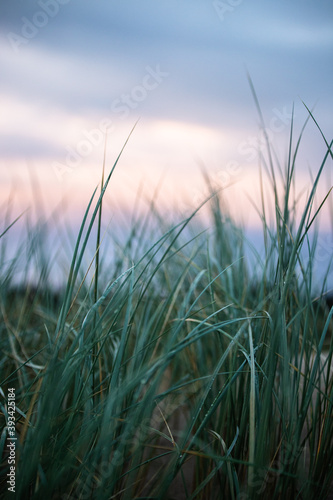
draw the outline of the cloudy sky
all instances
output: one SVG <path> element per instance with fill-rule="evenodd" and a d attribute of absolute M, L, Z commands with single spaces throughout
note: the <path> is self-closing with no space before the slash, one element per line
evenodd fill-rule
<path fill-rule="evenodd" d="M 104 135 L 108 131 L 106 167 L 110 168 L 134 124 L 139 120 L 117 168 L 109 195 L 120 204 L 131 205 L 140 186 L 152 194 L 157 183 L 161 183 L 161 200 L 170 206 L 182 196 L 181 208 L 194 207 L 206 194 L 200 170 L 203 164 L 213 179 L 214 185 L 227 186 L 235 209 L 247 223 L 247 194 L 256 198 L 258 186 L 258 155 L 262 142 L 258 117 L 246 73 L 251 76 L 263 113 L 268 134 L 283 164 L 286 156 L 292 106 L 295 105 L 295 135 L 299 132 L 307 116 L 303 101 L 311 108 L 327 139 L 332 140 L 333 82 L 333 5 L 331 0 L 297 0 L 291 1 L 235 0 L 218 1 L 196 0 L 107 0 L 95 2 L 84 0 L 2 0 L 0 7 L 0 100 L 0 167 L 1 197 L 4 203 L 12 193 L 18 212 L 31 203 L 31 178 L 37 178 L 44 203 L 52 207 L 65 197 L 73 204 L 73 212 L 85 204 L 101 175 Z M 314 124 L 310 122 L 304 135 L 299 162 L 300 183 L 309 169 L 315 172 L 325 153 L 325 145 Z"/>

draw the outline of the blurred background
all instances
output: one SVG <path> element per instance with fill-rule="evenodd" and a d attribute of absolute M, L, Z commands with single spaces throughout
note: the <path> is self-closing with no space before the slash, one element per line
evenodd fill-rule
<path fill-rule="evenodd" d="M 296 139 L 308 115 L 303 102 L 311 109 L 327 140 L 331 140 L 333 100 L 333 3 L 329 0 L 264 2 L 263 0 L 183 1 L 124 0 L 120 1 L 52 0 L 32 1 L 2 0 L 0 6 L 0 100 L 0 181 L 2 207 L 11 206 L 12 219 L 27 209 L 37 217 L 39 213 L 50 214 L 59 206 L 63 217 L 74 224 L 80 220 L 92 191 L 100 181 L 103 161 L 104 139 L 107 130 L 106 170 L 110 169 L 135 123 L 139 120 L 121 158 L 111 182 L 106 201 L 107 219 L 132 210 L 139 191 L 142 201 L 157 196 L 161 209 L 189 214 L 208 194 L 202 175 L 203 168 L 210 176 L 214 187 L 223 188 L 232 215 L 254 236 L 261 223 L 250 201 L 259 202 L 258 170 L 264 139 L 247 75 L 251 77 L 264 116 L 266 132 L 283 166 L 286 162 L 293 106 Z M 311 178 L 319 168 L 327 149 L 315 124 L 310 120 L 305 130 L 297 165 L 297 189 L 306 193 L 311 186 Z M 329 204 L 321 217 L 323 255 L 329 259 L 333 252 Z M 331 186 L 332 160 L 326 166 L 318 194 L 318 204 Z"/>

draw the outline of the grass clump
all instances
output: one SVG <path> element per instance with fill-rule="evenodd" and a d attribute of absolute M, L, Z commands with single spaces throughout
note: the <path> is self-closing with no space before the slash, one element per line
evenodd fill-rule
<path fill-rule="evenodd" d="M 112 266 L 105 267 L 99 255 L 102 205 L 103 197 L 118 159 L 105 180 L 97 200 L 92 196 L 80 228 L 64 290 L 55 295 L 47 285 L 47 268 L 34 288 L 13 288 L 9 274 L 1 272 L 1 390 L 2 432 L 0 442 L 2 458 L 2 489 L 7 496 L 8 453 L 6 449 L 8 412 L 6 397 L 8 388 L 14 387 L 16 395 L 16 498 L 53 499 L 95 498 L 100 499 L 183 499 L 327 498 L 333 478 L 332 309 L 325 308 L 323 297 L 313 297 L 312 270 L 316 241 L 308 236 L 314 221 L 313 207 L 316 188 L 327 158 L 332 154 L 329 144 L 301 217 L 296 219 L 296 202 L 290 197 L 300 139 L 293 150 L 292 125 L 290 137 L 290 155 L 284 171 L 275 168 L 271 146 L 267 141 L 267 156 L 262 158 L 274 199 L 275 225 L 268 225 L 264 200 L 261 211 L 265 248 L 263 257 L 255 255 L 261 276 L 256 279 L 244 256 L 245 237 L 228 216 L 220 196 L 214 192 L 206 203 L 210 206 L 213 230 L 190 236 L 189 228 L 200 207 L 186 219 L 167 229 L 154 209 L 145 219 L 136 221 Z M 95 224 L 98 229 L 93 277 L 89 283 L 83 263 Z M 300 251 L 306 244 L 310 258 L 305 262 Z M 283 184 L 283 196 L 278 192 L 277 171 Z"/>

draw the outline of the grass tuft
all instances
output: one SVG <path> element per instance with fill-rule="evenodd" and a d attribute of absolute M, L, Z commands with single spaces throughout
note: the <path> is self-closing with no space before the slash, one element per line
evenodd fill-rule
<path fill-rule="evenodd" d="M 304 127 L 293 150 L 293 121 L 285 170 L 277 164 L 267 136 L 266 153 L 261 159 L 273 196 L 274 224 L 269 223 L 263 176 L 261 171 L 262 200 L 258 209 L 263 227 L 264 256 L 251 249 L 242 231 L 227 214 L 221 193 L 214 193 L 186 219 L 168 226 L 153 201 L 150 213 L 139 221 L 134 213 L 127 240 L 121 245 L 116 235 L 102 234 L 102 201 L 119 158 L 105 177 L 103 168 L 100 194 L 96 202 L 97 187 L 89 202 L 79 230 L 63 290 L 55 292 L 48 282 L 49 269 L 38 233 L 27 242 L 26 253 L 40 265 L 37 285 L 15 284 L 13 279 L 20 266 L 19 255 L 5 268 L 3 257 L 0 275 L 1 347 L 1 487 L 5 498 L 11 496 L 7 489 L 8 388 L 16 388 L 16 499 L 172 499 L 282 499 L 326 499 L 333 488 L 333 416 L 332 325 L 333 308 L 326 307 L 324 291 L 315 295 L 312 276 L 318 237 L 309 237 L 319 212 L 331 193 L 331 188 L 315 210 L 316 189 L 333 145 L 323 137 L 327 149 L 302 212 L 298 213 L 297 198 L 292 198 L 296 161 Z M 212 229 L 193 232 L 193 220 L 204 203 L 210 207 Z M 105 265 L 100 251 L 110 238 L 115 252 L 112 264 Z M 95 254 L 89 266 L 85 266 L 86 253 L 96 228 Z M 7 214 L 0 242 L 5 245 L 15 221 L 9 224 Z M 253 86 L 250 82 L 263 128 L 263 118 Z M 250 251 L 254 252 L 250 261 L 243 256 Z M 261 272 L 254 272 L 249 261 Z M 315 119 L 309 110 L 309 121 Z"/>

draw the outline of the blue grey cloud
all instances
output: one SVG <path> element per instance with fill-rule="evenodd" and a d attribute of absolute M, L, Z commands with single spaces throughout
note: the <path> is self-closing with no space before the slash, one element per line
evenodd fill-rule
<path fill-rule="evenodd" d="M 105 115 L 112 102 L 141 82 L 148 65 L 153 67 L 157 64 L 170 75 L 164 85 L 140 106 L 140 115 L 206 124 L 235 127 L 257 121 L 246 75 L 246 69 L 251 74 L 264 112 L 270 115 L 273 107 L 292 106 L 293 101 L 303 99 L 310 107 L 318 100 L 318 119 L 327 132 L 331 123 L 333 64 L 333 8 L 331 2 L 295 1 L 266 2 L 262 1 L 219 2 L 199 0 L 189 2 L 181 1 L 125 0 L 121 2 L 74 0 L 46 0 L 32 1 L 4 0 L 0 7 L 1 44 L 7 55 L 1 61 L 2 73 L 0 92 L 6 100 L 6 95 L 17 96 L 30 102 L 42 100 L 63 109 L 83 115 L 91 111 Z M 30 30 L 31 38 L 24 37 Z M 33 36 L 33 25 L 37 30 Z"/>

